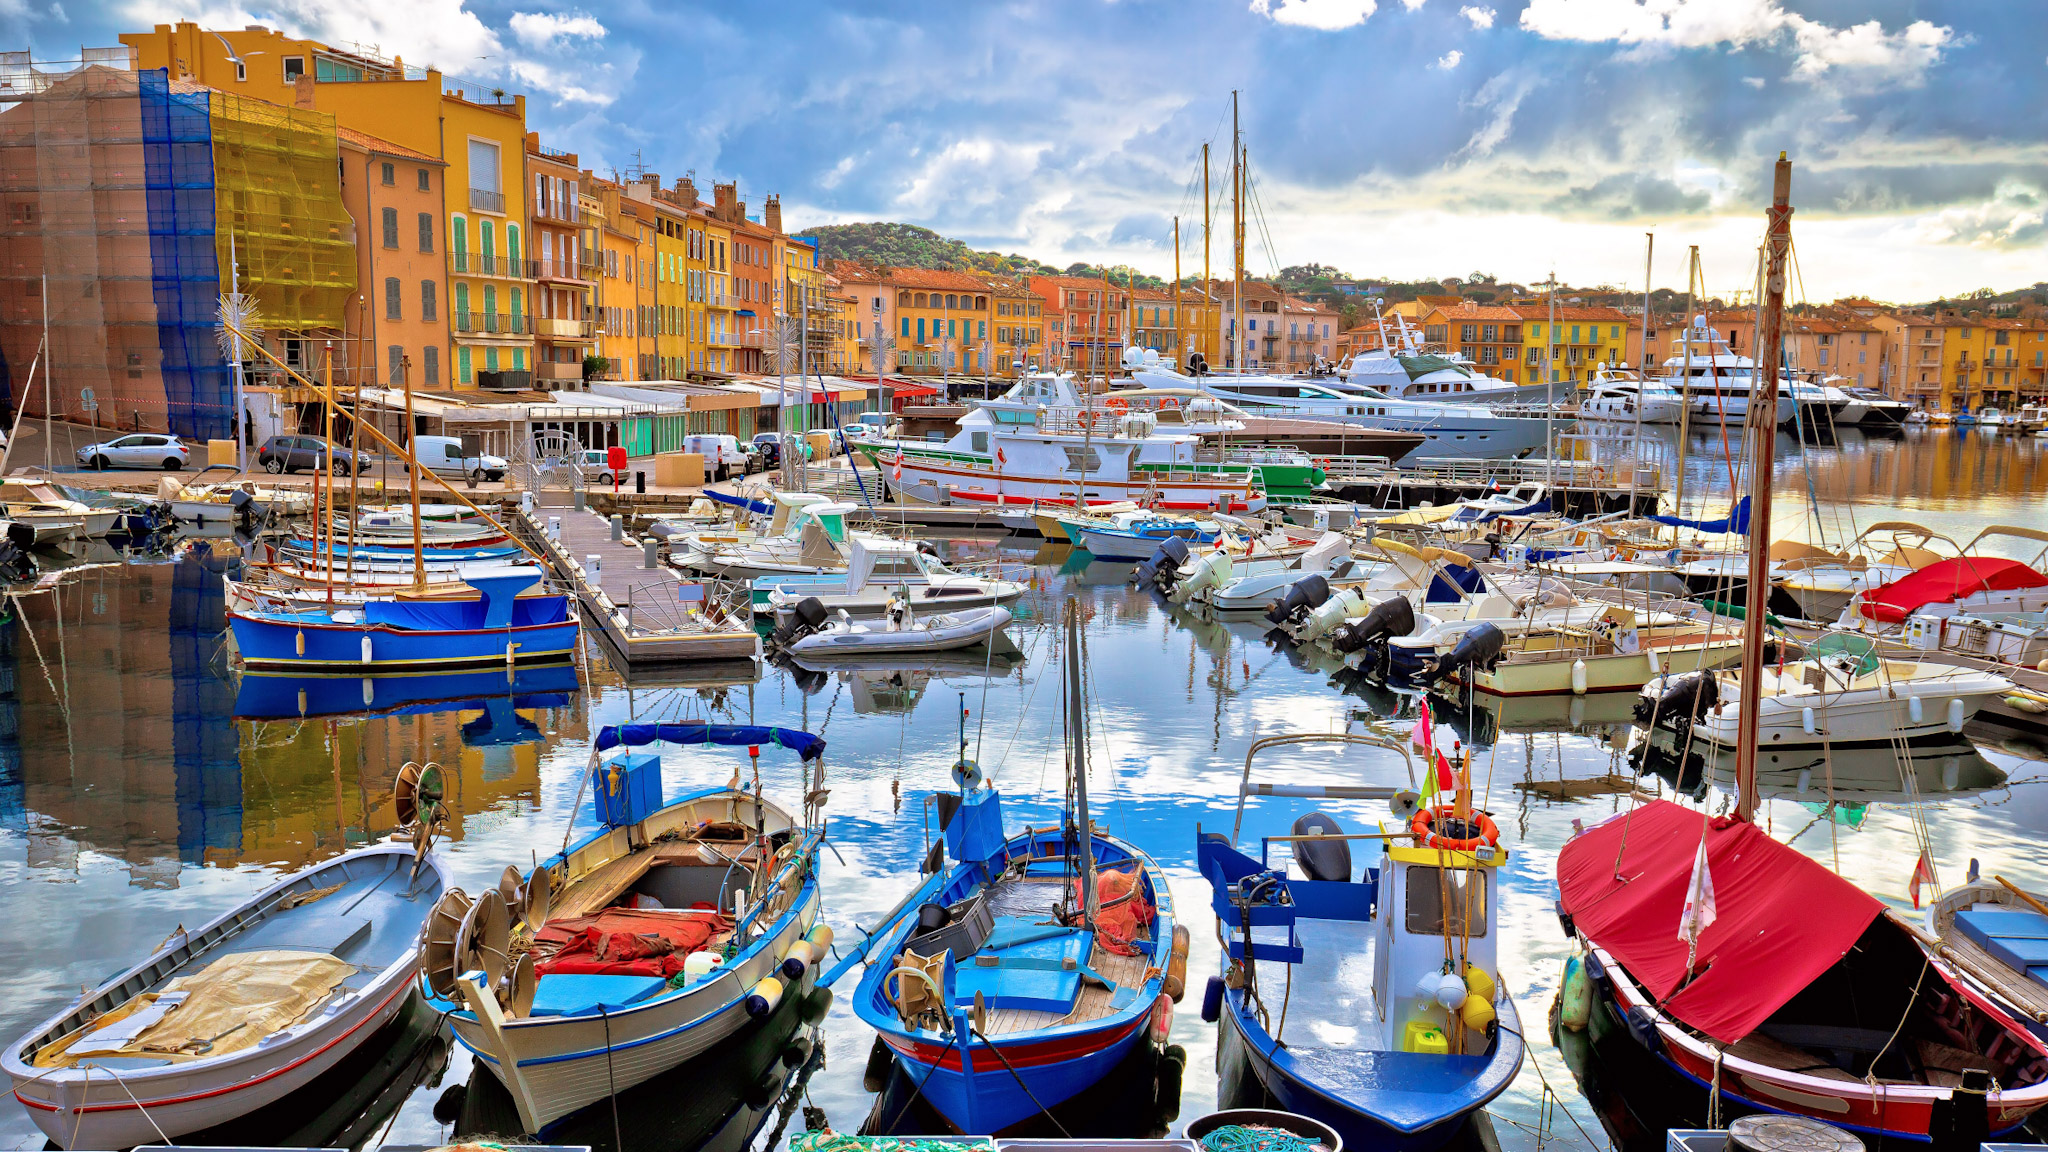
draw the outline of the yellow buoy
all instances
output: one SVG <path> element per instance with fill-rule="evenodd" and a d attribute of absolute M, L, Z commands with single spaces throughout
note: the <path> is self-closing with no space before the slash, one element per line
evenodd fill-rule
<path fill-rule="evenodd" d="M 1466 1027 L 1476 1031 L 1482 1031 L 1496 1020 L 1496 1012 L 1490 1001 L 1475 994 L 1467 997 L 1459 1009 L 1460 1017 Z"/>
<path fill-rule="evenodd" d="M 1478 966 L 1468 964 L 1464 972 L 1465 981 L 1471 993 L 1490 1002 L 1495 996 L 1497 985 L 1493 978 Z"/>

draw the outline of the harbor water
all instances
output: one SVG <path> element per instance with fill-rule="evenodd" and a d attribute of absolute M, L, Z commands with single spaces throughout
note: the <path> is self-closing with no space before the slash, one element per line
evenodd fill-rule
<path fill-rule="evenodd" d="M 221 573 L 236 561 L 229 542 L 183 543 L 167 555 L 92 568 L 57 592 L 9 602 L 0 636 L 0 950 L 11 993 L 0 1005 L 0 1031 L 12 1039 L 180 928 L 200 925 L 287 872 L 393 831 L 393 778 L 408 759 L 445 765 L 454 817 L 444 851 L 457 883 L 473 894 L 562 847 L 597 728 L 626 721 L 703 719 L 803 727 L 824 737 L 829 825 L 824 914 L 844 947 L 911 888 L 933 831 L 925 799 L 947 783 L 961 742 L 1001 789 L 1011 826 L 1053 821 L 1063 792 L 1058 609 L 1071 596 L 1084 611 L 1094 816 L 1165 867 L 1194 939 L 1188 987 L 1170 1034 L 1187 1059 L 1176 1088 L 1182 1122 L 1214 1109 L 1216 1028 L 1199 1020 L 1200 987 L 1219 967 L 1207 886 L 1193 869 L 1197 828 L 1229 830 L 1247 749 L 1257 738 L 1291 732 L 1370 731 L 1406 738 L 1418 699 L 1364 683 L 1273 645 L 1258 622 L 1200 621 L 1128 586 L 1129 565 L 1096 562 L 1034 539 L 938 540 L 949 557 L 1009 561 L 1032 580 L 1013 631 L 1022 655 L 810 671 L 769 666 L 757 681 L 731 668 L 678 672 L 627 685 L 593 644 L 575 677 L 485 674 L 445 689 L 388 681 L 301 686 L 232 676 L 223 650 Z M 1491 1110 L 1502 1147 L 1608 1145 L 1603 1119 L 1633 1147 L 1660 1121 L 1653 1087 L 1590 1102 L 1544 1026 L 1569 947 L 1553 912 L 1555 859 L 1567 836 L 1628 804 L 1631 790 L 1681 795 L 1719 813 L 1732 801 L 1713 764 L 1638 775 L 1629 758 L 1628 698 L 1519 705 L 1504 716 L 1438 699 L 1442 735 L 1472 745 L 1474 777 L 1511 853 L 1500 891 L 1501 976 L 1528 1028 L 1532 1060 Z M 1941 883 L 1960 883 L 1972 859 L 2026 887 L 2048 886 L 2047 748 L 2010 738 L 1948 749 L 1904 777 L 1894 760 L 1766 771 L 1761 824 L 1888 903 L 1903 907 L 1923 826 Z M 2048 441 L 1975 431 L 1910 432 L 1803 446 L 1783 438 L 1774 482 L 1776 533 L 1839 544 L 1875 520 L 1912 519 L 1963 542 L 1994 522 L 2037 526 L 2048 489 Z M 629 1094 L 574 1140 L 658 1150 L 770 1144 L 820 1119 L 852 1131 L 877 1108 L 863 1078 L 873 1037 L 848 1009 L 849 976 L 810 1039 L 785 1051 L 780 1037 L 754 1066 Z M 438 1145 L 455 1134 L 472 1061 L 416 1019 L 349 1082 L 332 1081 L 328 1141 Z M 1407 782 L 1396 754 L 1322 749 L 1258 761 L 1257 778 Z M 1731 487 L 1719 438 L 1699 438 L 1686 452 L 1686 514 L 1725 515 Z M 745 763 L 744 749 L 665 749 L 665 791 L 723 782 Z M 1135 1090 L 1103 1102 L 1103 1132 L 1132 1135 L 1165 1120 L 1176 1104 Z M 1248 803 L 1241 841 L 1285 833 L 1312 802 L 1269 798 Z M 800 779 L 794 757 L 763 749 L 766 788 L 795 807 Z M 43 1134 L 15 1104 L 0 1109 L 0 1147 L 42 1147 Z M 1329 801 L 1323 808 L 1355 831 L 1388 818 L 1383 805 Z M 2026 540 L 2006 538 L 1986 548 L 2027 560 Z"/>

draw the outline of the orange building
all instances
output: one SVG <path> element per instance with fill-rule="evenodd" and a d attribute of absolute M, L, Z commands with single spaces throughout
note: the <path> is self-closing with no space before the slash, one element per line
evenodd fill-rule
<path fill-rule="evenodd" d="M 1122 289 L 1099 278 L 1056 276 L 1032 276 L 1028 282 L 1029 289 L 1042 299 L 1048 322 L 1048 358 L 1085 375 L 1107 375 L 1117 370 L 1124 344 L 1123 319 L 1129 296 Z"/>
<path fill-rule="evenodd" d="M 367 351 L 352 359 L 364 366 L 364 383 L 382 382 L 391 386 L 442 387 L 446 382 L 443 354 L 449 339 L 445 236 L 441 225 L 445 164 L 434 156 L 349 128 L 339 128 L 342 203 L 355 223 L 358 283 L 362 286 L 350 328 L 359 333 Z"/>
<path fill-rule="evenodd" d="M 544 148 L 537 133 L 530 132 L 524 137 L 531 254 L 529 271 L 535 282 L 533 305 L 535 345 L 534 385 L 544 389 L 576 389 L 582 385 L 584 360 L 595 348 L 595 327 L 590 298 L 598 271 L 596 230 L 583 219 L 579 190 L 580 180 L 577 154 Z"/>

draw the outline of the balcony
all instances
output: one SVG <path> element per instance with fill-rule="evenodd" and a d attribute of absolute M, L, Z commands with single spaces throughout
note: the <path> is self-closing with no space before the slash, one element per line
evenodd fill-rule
<path fill-rule="evenodd" d="M 734 298 L 725 293 L 708 292 L 705 297 L 704 302 L 708 307 L 727 309 L 735 307 Z"/>
<path fill-rule="evenodd" d="M 480 389 L 506 391 L 524 391 L 532 389 L 533 373 L 528 370 L 506 370 L 496 371 L 480 370 L 475 373 L 477 385 Z"/>
<path fill-rule="evenodd" d="M 500 313 L 456 311 L 452 314 L 455 331 L 459 334 L 494 336 L 529 336 L 533 334 L 533 324 L 531 316 Z"/>
<path fill-rule="evenodd" d="M 539 221 L 544 221 L 569 225 L 580 225 L 580 214 L 579 207 L 576 203 L 564 204 L 543 203 L 534 205 L 534 218 Z"/>
<path fill-rule="evenodd" d="M 603 264 L 600 253 L 586 249 L 580 253 L 578 263 L 578 270 L 581 274 L 581 278 L 595 282 L 602 274 Z"/>
<path fill-rule="evenodd" d="M 533 321 L 534 333 L 545 338 L 576 341 L 593 339 L 595 334 L 594 322 L 569 319 L 547 318 L 538 318 Z"/>
<path fill-rule="evenodd" d="M 532 262 L 531 277 L 535 279 L 562 281 L 582 284 L 590 281 L 591 277 L 585 275 L 586 270 L 580 263 L 564 260 L 540 260 Z"/>
<path fill-rule="evenodd" d="M 505 198 L 501 192 L 471 187 L 469 191 L 469 205 L 472 210 L 502 215 L 505 213 Z"/>
<path fill-rule="evenodd" d="M 580 382 L 583 378 L 582 363 L 568 363 L 540 362 L 535 365 L 534 374 L 537 379 L 551 383 Z"/>
<path fill-rule="evenodd" d="M 474 253 L 463 251 L 457 251 L 450 254 L 453 271 L 458 274 L 518 279 L 533 278 L 538 269 L 538 262 L 513 260 L 490 253 Z"/>

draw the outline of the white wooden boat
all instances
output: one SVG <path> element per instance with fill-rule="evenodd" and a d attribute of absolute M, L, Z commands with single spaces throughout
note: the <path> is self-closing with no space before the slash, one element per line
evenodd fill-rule
<path fill-rule="evenodd" d="M 880 621 L 860 624 L 843 614 L 783 642 L 785 650 L 793 656 L 809 660 L 864 657 L 879 654 L 953 651 L 993 642 L 1011 622 L 1011 612 L 999 606 L 965 609 L 915 620 L 907 602 L 899 601 L 900 611 L 888 611 Z M 801 622 L 801 615 L 790 623 Z"/>
<path fill-rule="evenodd" d="M 757 577 L 752 584 L 752 606 L 757 615 L 785 615 L 806 599 L 817 598 L 828 613 L 843 611 L 856 615 L 876 615 L 885 611 L 892 600 L 901 594 L 920 610 L 951 609 L 1009 603 L 1028 590 L 1023 583 L 954 570 L 910 543 L 857 532 L 848 537 L 846 566 L 838 571 L 822 570 Z"/>
<path fill-rule="evenodd" d="M 417 861 L 411 844 L 385 844 L 360 849 L 288 876 L 195 931 L 179 932 L 137 965 L 105 981 L 0 1053 L 17 1098 L 52 1142 L 63 1148 L 112 1149 L 170 1140 L 233 1120 L 285 1097 L 350 1056 L 402 1008 L 419 961 L 423 926 L 447 887 L 448 877 L 437 855 Z"/>
<path fill-rule="evenodd" d="M 803 794 L 821 796 L 823 740 L 800 730 L 678 722 L 601 728 L 593 745 L 589 787 L 602 826 L 540 864 L 522 885 L 524 913 L 515 931 L 535 941 L 533 995 L 505 1003 L 451 963 L 423 967 L 421 977 L 437 1010 L 445 1010 L 455 1036 L 508 1090 L 529 1133 L 689 1060 L 714 1051 L 789 995 L 806 995 L 830 943 L 830 928 L 816 925 L 820 901 L 815 857 L 823 831 L 813 808 L 800 819 L 762 794 L 757 767 L 751 790 L 722 786 L 695 790 L 663 805 L 657 757 L 631 754 L 601 765 L 596 758 L 610 749 L 654 742 L 787 748 L 805 759 Z M 577 944 L 588 928 L 654 938 L 645 955 L 615 959 Z"/>

